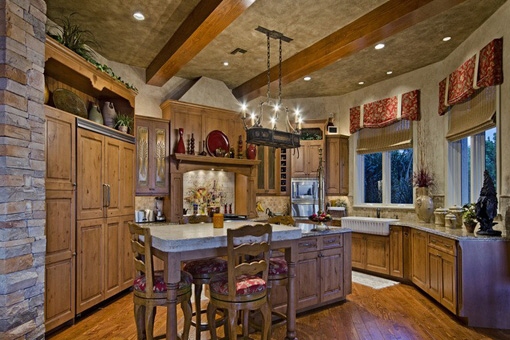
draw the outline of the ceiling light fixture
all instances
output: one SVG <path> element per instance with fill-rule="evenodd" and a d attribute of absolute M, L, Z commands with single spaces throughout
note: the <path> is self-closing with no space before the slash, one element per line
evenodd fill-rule
<path fill-rule="evenodd" d="M 442 39 L 444 42 L 451 40 L 451 37 L 449 36 L 447 36 Z"/>
<path fill-rule="evenodd" d="M 386 44 L 380 43 L 376 45 L 375 44 L 375 49 L 378 50 L 382 49 L 386 46 L 384 45 Z"/>
<path fill-rule="evenodd" d="M 364 85 L 364 81 L 359 81 L 358 84 L 360 85 Z"/>
<path fill-rule="evenodd" d="M 224 61 L 223 64 L 223 66 L 229 66 L 229 62 L 228 61 Z"/>
<path fill-rule="evenodd" d="M 267 39 L 267 90 L 265 100 L 259 104 L 258 113 L 251 112 L 251 126 L 248 126 L 246 122 L 248 109 L 245 104 L 242 105 L 241 116 L 247 137 L 247 143 L 262 146 L 267 146 L 285 149 L 290 149 L 300 147 L 300 142 L 301 118 L 298 111 L 295 112 L 294 119 L 294 126 L 289 119 L 289 109 L 282 106 L 281 98 L 282 88 L 282 40 L 288 42 L 293 40 L 279 32 L 267 29 L 260 26 L 255 29 L 265 34 Z M 278 88 L 278 98 L 275 100 L 271 98 L 270 91 L 271 80 L 270 65 L 270 54 L 271 38 L 279 41 Z M 261 124 L 263 120 L 264 110 L 268 107 L 272 108 L 272 114 L 270 118 L 271 128 L 264 128 Z M 277 130 L 276 126 L 279 116 L 280 111 L 285 112 L 285 130 Z"/>
<path fill-rule="evenodd" d="M 305 81 L 310 81 L 312 78 L 310 76 L 306 76 L 302 79 Z"/>
<path fill-rule="evenodd" d="M 386 72 L 387 75 L 391 75 L 393 72 L 390 70 Z"/>
<path fill-rule="evenodd" d="M 140 12 L 138 11 L 134 13 L 133 16 L 136 20 L 141 21 L 145 19 L 145 16 Z"/>

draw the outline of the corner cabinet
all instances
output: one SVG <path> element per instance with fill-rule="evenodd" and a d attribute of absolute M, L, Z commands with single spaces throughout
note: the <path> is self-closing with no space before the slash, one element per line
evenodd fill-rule
<path fill-rule="evenodd" d="M 140 116 L 135 116 L 135 123 L 136 151 L 136 195 L 163 196 L 169 194 L 169 140 L 170 122 L 166 120 Z"/>
<path fill-rule="evenodd" d="M 326 175 L 326 195 L 348 195 L 349 189 L 349 137 L 341 135 L 326 135 L 326 161 L 325 165 Z"/>

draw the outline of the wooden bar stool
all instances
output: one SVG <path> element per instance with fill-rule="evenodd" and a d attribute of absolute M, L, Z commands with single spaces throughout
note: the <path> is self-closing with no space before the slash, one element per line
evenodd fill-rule
<path fill-rule="evenodd" d="M 210 300 L 207 310 L 208 321 L 210 325 L 214 321 L 217 308 L 222 308 L 227 311 L 228 321 L 228 328 L 226 332 L 231 340 L 237 339 L 236 329 L 238 316 L 238 311 L 243 311 L 246 321 L 249 311 L 260 310 L 262 317 L 262 340 L 269 339 L 271 330 L 271 312 L 267 295 L 267 288 L 269 264 L 269 256 L 272 228 L 270 224 L 260 225 L 246 225 L 236 229 L 227 229 L 228 272 L 215 275 L 210 279 Z M 210 330 L 212 340 L 217 340 L 216 330 L 213 326 Z M 243 321 L 243 335 L 247 335 L 247 323 Z"/>
<path fill-rule="evenodd" d="M 144 339 L 153 340 L 153 335 L 154 321 L 156 313 L 156 306 L 167 306 L 167 290 L 162 271 L 156 272 L 153 269 L 153 259 L 151 247 L 152 241 L 150 230 L 149 228 L 143 228 L 129 221 L 129 227 L 132 238 L 131 242 L 134 255 L 134 260 L 136 275 L 133 286 L 134 290 L 134 313 L 137 330 L 137 338 L 140 340 Z M 185 340 L 189 338 L 192 314 L 191 303 L 191 286 L 193 278 L 189 273 L 181 270 L 181 279 L 178 286 L 177 299 L 177 303 L 180 303 L 184 317 L 184 325 L 181 339 Z M 139 239 L 143 236 L 143 242 Z"/>
<path fill-rule="evenodd" d="M 186 262 L 183 269 L 191 274 L 193 278 L 195 301 L 195 311 L 193 314 L 195 317 L 195 321 L 192 320 L 192 324 L 196 330 L 196 340 L 201 339 L 201 332 L 210 329 L 209 322 L 202 324 L 201 315 L 207 311 L 201 309 L 201 296 L 204 285 L 208 284 L 213 274 L 227 272 L 227 261 L 221 258 L 209 258 Z M 188 223 L 193 224 L 209 222 L 209 217 L 205 215 L 197 215 L 188 217 Z M 219 327 L 224 324 L 225 318 L 222 311 L 217 311 L 222 317 L 214 321 L 214 327 Z"/>

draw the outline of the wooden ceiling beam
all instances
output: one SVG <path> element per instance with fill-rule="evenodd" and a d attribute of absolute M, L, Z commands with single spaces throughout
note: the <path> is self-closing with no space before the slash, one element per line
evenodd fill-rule
<path fill-rule="evenodd" d="M 150 64 L 146 71 L 146 81 L 148 85 L 162 86 L 182 68 L 187 63 L 191 60 L 220 33 L 227 27 L 249 7 L 253 4 L 255 0 L 202 0 L 185 20 L 166 44 Z"/>
<path fill-rule="evenodd" d="M 282 62 L 282 86 L 321 69 L 335 62 L 340 59 L 351 55 L 404 30 L 420 22 L 432 17 L 461 3 L 466 0 L 390 0 L 372 11 L 366 14 L 298 53 Z M 267 70 L 233 89 L 234 96 L 240 100 L 247 102 L 265 94 L 267 89 Z M 278 79 L 278 64 L 270 69 L 271 87 L 275 87 Z"/>

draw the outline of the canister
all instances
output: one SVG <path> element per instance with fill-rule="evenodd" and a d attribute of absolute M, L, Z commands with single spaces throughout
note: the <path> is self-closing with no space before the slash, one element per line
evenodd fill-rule
<path fill-rule="evenodd" d="M 456 228 L 462 228 L 463 219 L 462 218 L 463 212 L 463 208 L 455 205 L 454 206 L 449 208 L 449 212 L 455 215 L 456 219 Z"/>
<path fill-rule="evenodd" d="M 223 228 L 224 224 L 224 215 L 221 213 L 214 213 L 213 216 L 213 227 L 216 228 Z"/>
<path fill-rule="evenodd" d="M 446 228 L 450 228 L 455 229 L 457 225 L 456 218 L 456 217 L 453 213 L 449 212 L 449 213 L 445 215 L 445 226 Z"/>
<path fill-rule="evenodd" d="M 445 225 L 445 217 L 448 212 L 448 209 L 444 208 L 438 208 L 434 211 L 435 219 L 435 225 L 441 226 L 444 227 Z"/>

